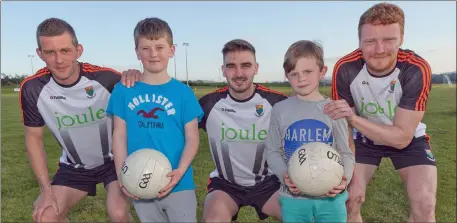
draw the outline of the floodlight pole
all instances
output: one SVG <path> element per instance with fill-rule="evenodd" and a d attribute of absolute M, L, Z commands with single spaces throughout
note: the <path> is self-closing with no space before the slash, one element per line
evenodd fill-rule
<path fill-rule="evenodd" d="M 189 46 L 189 43 L 183 43 L 183 46 L 185 46 L 185 52 L 186 58 L 185 56 L 186 62 L 186 84 L 189 86 L 188 80 L 189 82 L 188 73 L 188 69 L 187 54 L 187 46 Z"/>
<path fill-rule="evenodd" d="M 176 46 L 177 48 L 178 44 L 173 44 L 175 47 L 174 62 L 174 70 L 175 76 L 174 74 L 175 78 L 176 79 L 177 79 L 177 75 L 176 64 Z"/>
<path fill-rule="evenodd" d="M 30 59 L 32 72 L 31 75 L 35 74 L 34 73 L 33 60 L 33 58 L 36 56 L 34 55 L 28 55 L 28 56 Z"/>

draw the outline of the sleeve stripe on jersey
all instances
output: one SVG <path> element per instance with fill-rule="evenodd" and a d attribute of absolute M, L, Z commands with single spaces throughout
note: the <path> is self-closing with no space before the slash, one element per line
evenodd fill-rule
<path fill-rule="evenodd" d="M 219 93 L 223 92 L 228 91 L 228 86 L 224 86 L 224 87 L 217 89 L 214 91 L 212 92 L 218 92 Z"/>
<path fill-rule="evenodd" d="M 282 95 L 287 97 L 287 95 L 279 91 L 274 90 L 270 88 L 268 88 L 260 84 L 258 84 L 257 89 L 261 91 L 268 92 L 270 92 L 276 94 Z"/>
<path fill-rule="evenodd" d="M 113 69 L 105 67 L 102 67 L 86 63 L 83 63 L 83 72 L 87 72 L 91 73 L 101 71 L 110 71 L 120 75 L 120 72 L 117 71 Z"/>
<path fill-rule="evenodd" d="M 334 69 L 332 76 L 332 86 L 331 90 L 332 92 L 332 96 L 333 100 L 338 100 L 339 98 L 337 91 L 337 86 L 336 82 L 337 78 L 336 77 L 339 69 L 343 64 L 355 61 L 363 57 L 360 49 L 358 49 L 354 51 L 338 60 L 339 61 L 335 64 Z"/>
<path fill-rule="evenodd" d="M 422 88 L 421 93 L 416 103 L 415 108 L 416 111 L 424 111 L 425 109 L 426 101 L 427 101 L 430 90 L 429 86 L 431 81 L 431 69 L 428 63 L 422 58 L 418 56 L 414 55 L 414 53 L 413 52 L 407 53 L 400 52 L 399 54 L 402 58 L 404 57 L 403 61 L 406 61 L 411 64 L 419 67 L 421 71 L 422 75 L 422 80 L 423 84 Z"/>
<path fill-rule="evenodd" d="M 415 111 L 421 111 L 425 110 L 425 103 L 428 97 L 430 90 L 428 87 L 430 83 L 431 79 L 431 69 L 427 62 L 421 58 L 417 56 L 414 55 L 413 52 L 409 53 L 400 52 L 399 55 L 399 62 L 405 62 L 405 61 L 413 65 L 415 65 L 421 69 L 422 76 L 423 86 L 421 93 L 416 103 Z"/>
<path fill-rule="evenodd" d="M 419 102 L 416 102 L 416 110 L 424 111 L 427 99 L 430 92 L 430 88 L 429 88 L 431 80 L 431 69 L 429 65 L 426 61 L 421 58 L 419 58 L 414 56 L 409 59 L 411 60 L 422 65 L 423 69 L 421 67 L 423 78 L 423 87 L 421 93 L 420 100 L 417 101 Z"/>
<path fill-rule="evenodd" d="M 429 89 L 428 87 L 430 83 L 431 75 L 431 70 L 428 65 L 425 61 L 420 61 L 419 59 L 413 58 L 409 58 L 408 62 L 413 63 L 420 64 L 421 66 L 422 76 L 423 80 L 423 85 L 419 99 L 416 103 L 416 107 L 415 110 L 422 111 L 426 110 L 425 109 L 425 105 L 428 98 L 429 93 Z"/>
<path fill-rule="evenodd" d="M 22 89 L 24 84 L 28 81 L 45 75 L 49 75 L 51 73 L 49 69 L 45 68 L 43 68 L 39 70 L 33 75 L 24 79 L 21 83 L 20 85 L 19 96 L 19 101 L 21 113 L 21 119 L 23 123 L 24 121 L 24 114 L 22 104 Z"/>

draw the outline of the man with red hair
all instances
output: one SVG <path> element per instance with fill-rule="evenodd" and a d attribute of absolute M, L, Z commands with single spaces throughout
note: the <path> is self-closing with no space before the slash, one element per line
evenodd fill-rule
<path fill-rule="evenodd" d="M 360 18 L 358 29 L 359 43 L 359 49 L 343 57 L 336 63 L 333 74 L 332 89 L 332 96 L 334 101 L 326 105 L 325 111 L 332 119 L 346 118 L 349 124 L 357 130 L 357 136 L 355 142 L 356 162 L 353 179 L 349 186 L 348 215 L 348 222 L 362 222 L 360 211 L 361 205 L 365 199 L 366 187 L 380 163 L 383 157 L 389 157 L 406 186 L 411 209 L 408 222 L 434 222 L 437 184 L 437 172 L 435 159 L 431 151 L 430 140 L 426 133 L 426 125 L 421 122 L 425 112 L 427 100 L 431 89 L 431 69 L 427 62 L 413 51 L 399 48 L 403 44 L 404 32 L 404 14 L 401 8 L 393 4 L 387 3 L 380 3 L 369 8 Z"/>

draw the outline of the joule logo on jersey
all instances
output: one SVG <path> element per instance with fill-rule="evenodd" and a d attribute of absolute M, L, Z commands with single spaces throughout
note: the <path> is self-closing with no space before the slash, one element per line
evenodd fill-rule
<path fill-rule="evenodd" d="M 176 112 L 174 108 L 173 107 L 173 103 L 169 101 L 169 99 L 161 95 L 151 94 L 146 94 L 144 95 L 139 95 L 133 98 L 131 102 L 128 103 L 128 107 L 133 111 L 136 107 L 143 103 L 154 103 L 162 105 L 168 115 L 174 115 Z"/>
<path fill-rule="evenodd" d="M 262 141 L 266 139 L 268 130 L 264 129 L 260 129 L 255 125 L 257 124 L 252 124 L 249 129 L 236 128 L 227 128 L 224 123 L 221 123 L 221 142 L 224 141 L 254 141 L 258 140 Z"/>
<path fill-rule="evenodd" d="M 78 114 L 60 114 L 56 112 L 55 113 L 55 118 L 57 121 L 59 131 L 62 128 L 69 128 L 81 126 L 91 124 L 97 122 L 101 120 L 106 116 L 106 112 L 103 108 L 95 109 L 91 107 L 88 107 L 86 111 L 82 113 Z"/>
<path fill-rule="evenodd" d="M 385 103 L 386 106 L 384 107 L 375 102 L 371 101 L 365 102 L 363 97 L 360 101 L 360 108 L 359 113 L 363 115 L 380 116 L 386 115 L 392 120 L 393 120 L 395 112 L 396 112 L 398 105 L 393 104 L 391 100 L 386 100 Z"/>

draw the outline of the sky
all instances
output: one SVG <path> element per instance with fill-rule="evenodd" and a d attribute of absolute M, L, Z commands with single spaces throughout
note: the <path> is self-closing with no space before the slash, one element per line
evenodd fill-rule
<path fill-rule="evenodd" d="M 284 80 L 284 72 L 282 68 L 283 58 L 288 47 L 297 40 L 318 40 L 324 47 L 325 62 L 328 67 L 327 78 L 331 77 L 334 65 L 337 59 L 355 50 L 358 46 L 357 28 L 360 15 L 371 6 L 377 3 L 373 1 L 362 2 L 348 1 L 311 2 L 303 1 L 281 2 L 248 2 L 244 1 L 232 2 L 202 2 L 112 1 L 89 2 L 89 1 L 8 2 L 2 1 L 1 6 L 1 64 L 0 71 L 8 75 L 21 74 L 29 75 L 45 65 L 37 55 L 35 50 L 37 46 L 35 34 L 37 25 L 47 18 L 54 17 L 64 19 L 74 27 L 78 39 L 85 49 L 79 61 L 113 68 L 119 71 L 130 69 L 141 69 L 134 50 L 133 29 L 138 22 L 147 17 L 158 17 L 168 22 L 173 32 L 175 43 L 179 45 L 176 52 L 176 68 L 177 79 L 186 80 L 186 55 L 183 43 L 187 41 L 187 67 L 189 80 L 204 80 L 220 81 L 224 78 L 219 74 L 222 63 L 222 48 L 225 43 L 236 38 L 244 39 L 255 45 L 259 72 L 255 80 L 259 82 Z M 406 16 L 404 48 L 413 50 L 429 62 L 433 73 L 456 71 L 456 2 L 447 2 L 394 2 L 404 10 Z M 168 67 L 168 71 L 171 76 L 175 76 L 174 59 L 170 59 Z"/>

